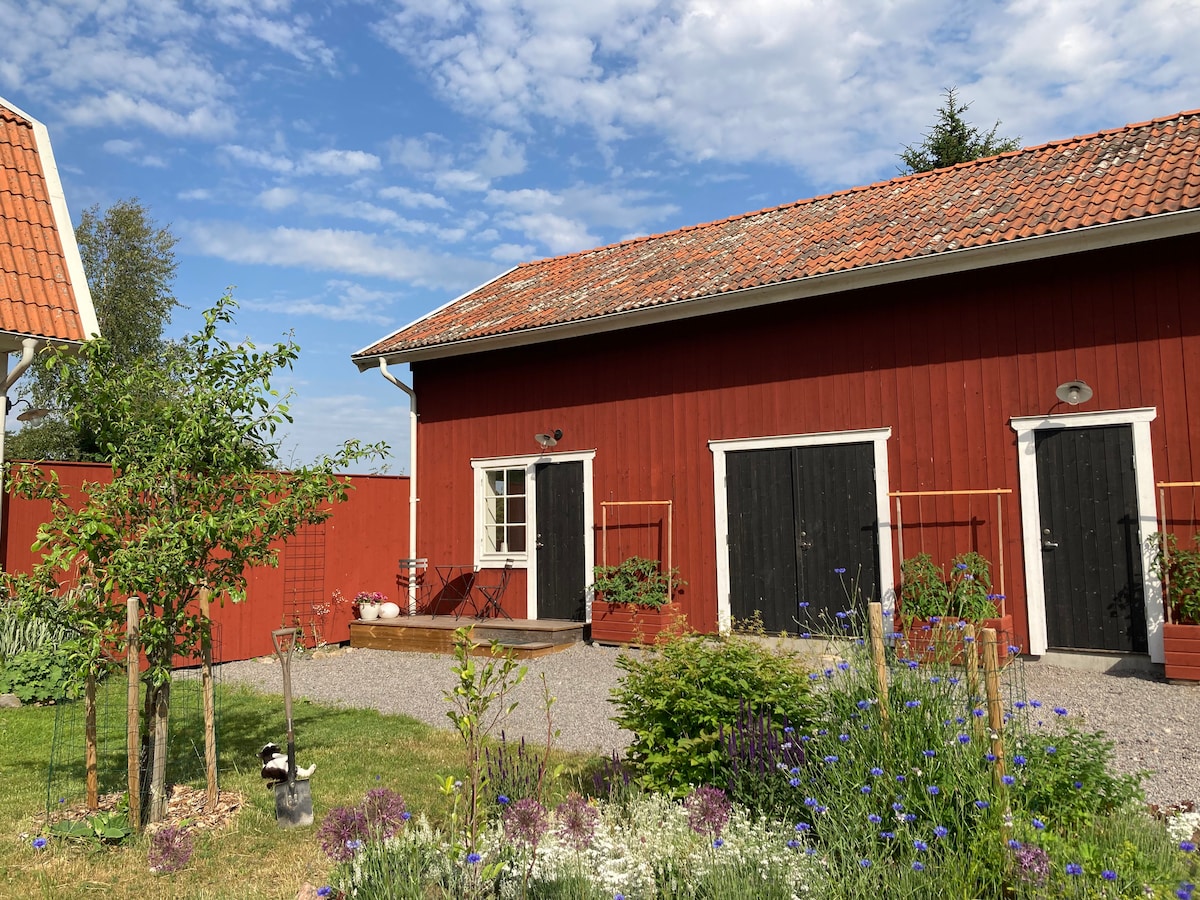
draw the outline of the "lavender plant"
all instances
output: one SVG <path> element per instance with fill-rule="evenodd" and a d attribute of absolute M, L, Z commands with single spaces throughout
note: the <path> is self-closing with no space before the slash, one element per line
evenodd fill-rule
<path fill-rule="evenodd" d="M 190 830 L 182 826 L 169 825 L 158 829 L 150 835 L 148 857 L 150 871 L 159 874 L 172 874 L 185 868 L 190 861 L 194 850 L 194 839 Z"/>

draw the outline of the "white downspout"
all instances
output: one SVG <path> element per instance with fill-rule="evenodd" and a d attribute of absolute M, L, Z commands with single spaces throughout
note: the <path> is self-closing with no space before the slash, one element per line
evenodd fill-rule
<path fill-rule="evenodd" d="M 6 499 L 7 483 L 3 476 L 3 467 L 5 460 L 5 433 L 7 425 L 7 415 L 9 407 L 8 391 L 33 363 L 36 352 L 41 343 L 39 339 L 26 337 L 22 341 L 22 356 L 11 372 L 7 372 L 8 354 L 4 352 L 1 373 L 3 377 L 2 391 L 0 391 L 0 401 L 3 405 L 3 411 L 0 415 L 0 544 L 3 539 L 3 523 L 4 503 Z M 0 558 L 0 569 L 4 568 L 4 560 Z"/>
<path fill-rule="evenodd" d="M 413 388 L 405 384 L 389 371 L 386 360 L 379 358 L 379 369 L 382 376 L 407 394 L 410 402 L 409 418 L 410 422 L 409 474 L 410 478 L 409 505 L 409 544 L 408 559 L 417 560 L 417 504 L 420 498 L 416 495 L 417 485 L 417 428 L 418 418 L 416 393 Z M 409 602 L 409 615 L 415 615 L 417 606 L 416 590 L 418 573 L 414 565 L 409 570 L 408 598 Z"/>

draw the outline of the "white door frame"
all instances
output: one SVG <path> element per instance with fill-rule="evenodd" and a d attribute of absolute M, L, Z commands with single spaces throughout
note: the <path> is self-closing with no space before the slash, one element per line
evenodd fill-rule
<path fill-rule="evenodd" d="M 726 454 L 735 451 L 862 443 L 873 443 L 879 555 L 878 561 L 882 603 L 885 622 L 891 616 L 895 598 L 888 476 L 887 442 L 891 434 L 891 427 L 834 432 L 709 441 L 709 447 L 714 457 L 714 490 L 718 617 L 718 627 L 724 633 L 732 628 L 731 617 L 728 529 L 728 507 L 726 465 Z"/>
<path fill-rule="evenodd" d="M 1163 662 L 1163 613 L 1161 587 L 1153 569 L 1153 558 L 1148 541 L 1157 526 L 1150 424 L 1157 416 L 1156 407 L 1011 418 L 1009 423 L 1017 435 L 1017 446 L 1029 644 L 1028 652 L 1039 656 L 1047 651 L 1047 624 L 1041 542 L 1041 522 L 1038 477 L 1035 453 L 1035 434 L 1038 430 L 1095 427 L 1111 425 L 1131 425 L 1133 439 L 1137 509 L 1142 557 L 1143 589 L 1150 659 L 1154 662 Z"/>
<path fill-rule="evenodd" d="M 543 464 L 583 462 L 584 550 L 586 603 L 585 618 L 590 622 L 595 546 L 595 521 L 593 503 L 593 462 L 596 450 L 550 453 L 471 459 L 475 482 L 474 493 L 474 562 L 477 568 L 482 564 L 496 565 L 504 563 L 499 557 L 510 556 L 514 558 L 514 568 L 525 568 L 527 572 L 527 618 L 538 619 L 537 576 L 537 499 L 536 466 Z M 482 480 L 484 471 L 490 468 L 522 468 L 526 469 L 526 534 L 527 548 L 524 554 L 491 554 L 484 558 L 483 550 L 484 522 Z"/>

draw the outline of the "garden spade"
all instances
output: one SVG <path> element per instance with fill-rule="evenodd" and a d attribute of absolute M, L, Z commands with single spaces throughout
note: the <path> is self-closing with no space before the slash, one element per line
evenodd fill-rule
<path fill-rule="evenodd" d="M 284 687 L 284 696 L 287 731 L 287 749 L 288 769 L 287 780 L 274 786 L 275 793 L 277 821 L 280 826 L 286 828 L 306 826 L 313 824 L 313 806 L 309 779 L 297 780 L 297 771 L 293 722 L 290 666 L 292 651 L 303 630 L 299 628 L 287 628 L 273 631 L 272 636 L 274 647 L 281 664 Z M 292 639 L 287 643 L 286 650 L 282 640 L 288 636 Z"/>

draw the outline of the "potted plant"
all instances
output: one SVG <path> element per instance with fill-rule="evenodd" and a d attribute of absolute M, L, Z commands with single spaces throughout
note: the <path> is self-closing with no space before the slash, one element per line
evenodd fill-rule
<path fill-rule="evenodd" d="M 1162 583 L 1166 620 L 1164 624 L 1164 653 L 1166 678 L 1173 680 L 1200 681 L 1200 534 L 1193 537 L 1192 548 L 1179 549 L 1174 535 L 1155 533 L 1151 538 L 1155 572 Z"/>
<path fill-rule="evenodd" d="M 355 596 L 354 601 L 358 609 L 358 619 L 365 621 L 371 621 L 379 618 L 382 607 L 388 598 L 380 592 L 371 592 L 361 591 Z"/>
<path fill-rule="evenodd" d="M 596 593 L 592 606 L 591 639 L 606 643 L 653 643 L 662 631 L 666 630 L 682 616 L 679 606 L 671 601 L 676 590 L 685 584 L 678 579 L 678 570 L 663 571 L 659 561 L 633 556 L 614 566 L 595 566 L 593 587 Z"/>
<path fill-rule="evenodd" d="M 961 633 L 966 624 L 974 625 L 977 633 L 986 627 L 997 631 L 997 656 L 1002 660 L 1008 656 L 1013 630 L 1012 615 L 1000 615 L 996 605 L 1005 598 L 992 592 L 990 562 L 978 552 L 970 551 L 953 557 L 948 578 L 928 554 L 923 553 L 901 562 L 900 620 L 911 650 L 923 654 L 942 652 L 953 661 L 960 659 L 963 645 Z"/>

